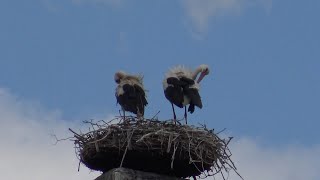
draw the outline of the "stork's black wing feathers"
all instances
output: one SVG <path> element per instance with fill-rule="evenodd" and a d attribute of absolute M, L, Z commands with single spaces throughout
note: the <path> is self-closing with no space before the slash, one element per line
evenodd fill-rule
<path fill-rule="evenodd" d="M 141 102 L 143 106 L 146 106 L 148 103 L 146 99 L 146 97 L 144 89 L 140 86 L 135 84 L 134 87 L 136 93 L 139 97 L 137 98 L 140 99 L 140 103 Z"/>
<path fill-rule="evenodd" d="M 190 103 L 188 108 L 188 112 L 190 112 L 192 114 L 193 113 L 195 109 L 195 105 L 191 103 Z"/>
<path fill-rule="evenodd" d="M 180 77 L 180 81 L 182 81 L 185 85 L 189 85 L 190 86 L 195 84 L 195 81 L 194 80 L 183 76 L 184 77 Z"/>
<path fill-rule="evenodd" d="M 148 103 L 146 99 L 144 90 L 139 86 L 137 85 L 124 84 L 122 87 L 122 88 L 124 92 L 122 95 L 117 96 L 117 100 L 119 104 L 120 104 L 125 111 L 129 111 L 135 114 L 140 113 L 143 115 L 144 113 L 144 108 Z"/>
<path fill-rule="evenodd" d="M 122 87 L 124 92 L 124 94 L 126 94 L 128 98 L 135 98 L 136 95 L 134 86 L 128 84 L 124 84 Z"/>
<path fill-rule="evenodd" d="M 180 87 L 188 85 L 187 84 L 179 79 L 179 78 L 174 77 L 170 77 L 168 78 L 167 79 L 167 83 L 174 86 L 179 86 Z"/>
<path fill-rule="evenodd" d="M 192 103 L 193 107 L 194 105 L 200 108 L 202 108 L 202 103 L 200 95 L 198 89 L 186 87 L 185 89 L 184 87 L 184 92 L 186 96 L 190 98 L 190 106 Z M 192 107 L 191 108 L 192 110 Z"/>
<path fill-rule="evenodd" d="M 181 108 L 183 108 L 183 104 L 182 103 L 184 99 L 182 88 L 179 86 L 168 86 L 164 91 L 165 97 L 172 103 Z"/>
<path fill-rule="evenodd" d="M 174 77 L 170 77 L 168 78 L 167 79 L 167 83 L 172 85 L 177 86 L 184 87 L 193 85 L 195 82 L 194 80 L 186 77 L 179 77 L 181 78 Z"/>

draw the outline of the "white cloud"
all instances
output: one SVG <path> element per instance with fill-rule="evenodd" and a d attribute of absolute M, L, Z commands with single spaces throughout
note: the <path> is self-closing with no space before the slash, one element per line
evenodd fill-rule
<path fill-rule="evenodd" d="M 77 171 L 78 164 L 78 160 L 75 155 L 72 142 L 66 141 L 53 145 L 55 141 L 49 134 L 55 133 L 59 138 L 71 136 L 68 130 L 69 127 L 75 130 L 80 129 L 79 123 L 63 121 L 58 111 L 49 111 L 42 108 L 40 104 L 33 102 L 22 100 L 14 96 L 6 90 L 0 88 L 0 140 L 1 144 L 0 153 L 0 179 L 13 180 L 19 179 L 32 180 L 55 180 L 59 179 L 78 180 L 87 180 L 96 178 L 99 174 L 98 172 L 91 172 L 85 167 L 81 165 L 80 172 Z M 237 167 L 240 174 L 247 180 L 299 180 L 303 179 L 312 180 L 316 180 L 320 179 L 320 173 L 318 166 L 320 163 L 320 145 L 316 145 L 311 147 L 305 147 L 301 145 L 277 147 L 264 147 L 256 141 L 249 138 L 241 138 L 231 144 L 232 157 Z M 232 180 L 239 180 L 236 174 L 231 173 L 229 179 Z M 216 180 L 222 180 L 217 175 Z"/>
<path fill-rule="evenodd" d="M 320 144 L 312 147 L 293 146 L 279 147 L 264 147 L 257 142 L 246 138 L 243 138 L 231 145 L 231 150 L 233 154 L 232 158 L 236 165 L 238 169 L 238 171 L 245 180 L 300 180 L 304 179 L 309 180 L 316 180 L 320 179 L 319 162 L 320 164 Z M 230 173 L 229 180 L 240 180 L 240 178 L 234 173 Z M 222 178 L 217 178 L 214 180 L 222 180 Z M 206 178 L 209 180 L 215 178 Z"/>
<path fill-rule="evenodd" d="M 214 17 L 223 15 L 228 14 L 238 14 L 246 8 L 258 5 L 262 6 L 268 11 L 270 11 L 272 3 L 272 0 L 181 0 L 182 5 L 184 6 L 188 21 L 192 28 L 192 32 L 196 37 L 200 37 L 206 34 L 210 23 Z"/>
<path fill-rule="evenodd" d="M 53 133 L 61 138 L 71 136 L 68 131 L 68 127 L 77 129 L 78 125 L 61 120 L 58 112 L 50 112 L 43 109 L 39 104 L 32 102 L 25 102 L 12 95 L 6 90 L 0 88 L 0 140 L 1 144 L 0 153 L 0 179 L 13 180 L 19 179 L 32 180 L 58 180 L 56 179 L 84 180 L 93 179 L 99 175 L 99 173 L 91 173 L 86 167 L 82 166 L 79 173 L 77 170 L 79 161 L 76 157 L 72 142 L 68 141 L 62 142 L 54 146 L 55 140 L 50 134 Z"/>

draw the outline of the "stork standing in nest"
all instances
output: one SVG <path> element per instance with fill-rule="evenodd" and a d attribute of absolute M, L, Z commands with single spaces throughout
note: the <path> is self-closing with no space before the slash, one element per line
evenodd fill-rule
<path fill-rule="evenodd" d="M 194 71 L 188 69 L 183 66 L 178 66 L 170 70 L 166 74 L 163 84 L 164 91 L 165 97 L 171 102 L 174 117 L 174 121 L 176 124 L 176 116 L 175 112 L 174 105 L 178 106 L 180 108 L 185 108 L 184 117 L 187 125 L 187 110 L 186 106 L 189 105 L 188 112 L 193 113 L 196 106 L 201 109 L 202 107 L 202 103 L 201 98 L 199 92 L 199 84 L 205 76 L 209 74 L 209 69 L 208 65 L 201 65 Z M 197 78 L 200 72 L 200 75 L 198 79 Z"/>
<path fill-rule="evenodd" d="M 128 111 L 133 113 L 136 114 L 138 119 L 142 118 L 144 115 L 144 111 L 145 107 L 148 103 L 146 99 L 146 95 L 145 90 L 143 84 L 143 77 L 138 75 L 130 75 L 122 71 L 120 71 L 115 73 L 114 79 L 117 84 L 116 91 L 115 95 L 118 103 L 120 104 L 123 111 L 123 115 L 125 120 L 125 111 Z"/>

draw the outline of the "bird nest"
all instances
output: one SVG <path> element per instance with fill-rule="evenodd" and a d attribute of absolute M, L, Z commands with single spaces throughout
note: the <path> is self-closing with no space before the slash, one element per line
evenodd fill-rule
<path fill-rule="evenodd" d="M 79 156 L 81 162 L 90 169 L 105 172 L 111 169 L 119 167 L 131 168 L 131 169 L 168 175 L 178 177 L 212 176 L 219 173 L 224 178 L 224 173 L 234 170 L 236 173 L 236 167 L 230 158 L 231 154 L 228 145 L 232 138 L 224 139 L 219 138 L 217 133 L 204 127 L 196 127 L 185 125 L 174 125 L 171 120 L 165 121 L 160 121 L 152 119 L 147 119 L 139 120 L 133 117 L 126 117 L 125 121 L 119 117 L 110 122 L 100 121 L 96 123 L 92 121 L 85 121 L 91 125 L 90 132 L 79 134 L 70 129 L 74 135 L 73 139 L 76 146 L 76 151 Z"/>

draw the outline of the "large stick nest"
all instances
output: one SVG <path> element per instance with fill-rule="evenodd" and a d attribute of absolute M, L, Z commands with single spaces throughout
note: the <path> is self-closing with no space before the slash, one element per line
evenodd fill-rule
<path fill-rule="evenodd" d="M 169 121 L 161 121 L 150 119 L 138 120 L 132 117 L 127 117 L 124 122 L 120 117 L 115 119 L 118 123 L 99 121 L 97 124 L 92 121 L 86 121 L 91 125 L 92 129 L 88 132 L 79 134 L 71 130 L 74 134 L 74 140 L 77 152 L 81 162 L 91 169 L 105 172 L 113 168 L 122 167 L 179 177 L 200 176 L 198 175 L 211 176 L 220 173 L 224 179 L 224 173 L 230 170 L 237 171 L 230 158 L 231 154 L 228 145 L 232 138 L 224 139 L 219 138 L 217 133 L 204 127 L 196 127 L 185 125 L 176 125 Z"/>

